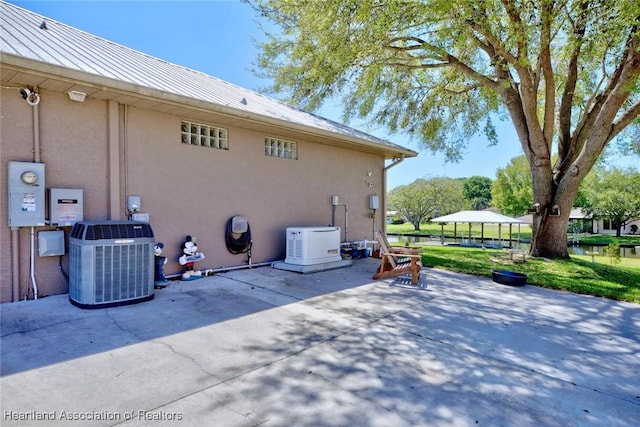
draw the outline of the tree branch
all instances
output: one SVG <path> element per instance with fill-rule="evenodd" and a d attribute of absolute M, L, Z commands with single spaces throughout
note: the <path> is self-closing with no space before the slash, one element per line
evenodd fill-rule
<path fill-rule="evenodd" d="M 541 46 L 540 59 L 542 71 L 545 82 L 545 103 L 543 131 L 544 137 L 547 144 L 550 149 L 554 131 L 555 103 L 555 83 L 554 74 L 551 62 L 551 54 L 550 50 L 551 36 L 551 26 L 553 10 L 554 6 L 552 1 L 547 1 L 542 11 L 541 22 Z"/>
<path fill-rule="evenodd" d="M 617 120 L 613 123 L 610 138 L 611 139 L 615 138 L 623 129 L 640 116 L 640 100 L 633 105 Z"/>
<path fill-rule="evenodd" d="M 526 41 L 526 33 L 524 26 L 516 8 L 516 7 L 511 0 L 501 0 L 504 7 L 507 13 L 507 15 L 513 27 L 515 34 L 518 53 L 517 54 L 517 58 L 524 58 L 528 57 L 528 47 Z"/>
<path fill-rule="evenodd" d="M 439 68 L 451 66 L 460 71 L 466 76 L 494 90 L 498 91 L 500 87 L 499 84 L 488 77 L 472 68 L 453 55 L 441 48 L 416 37 L 397 37 L 390 39 L 386 47 L 392 50 L 403 50 L 407 48 L 402 46 L 393 46 L 392 44 L 398 42 L 412 42 L 419 43 L 423 50 L 435 53 L 442 62 L 437 64 L 421 64 L 413 65 L 401 63 L 389 63 L 390 66 L 397 65 L 404 67 L 415 68 Z M 416 50 L 417 46 L 410 46 L 412 50 Z"/>
<path fill-rule="evenodd" d="M 457 90 L 451 89 L 445 87 L 444 90 L 450 93 L 457 94 L 462 94 L 467 93 L 475 89 L 482 87 L 483 86 L 479 83 L 475 84 L 466 86 L 461 89 Z"/>
<path fill-rule="evenodd" d="M 575 36 L 574 47 L 569 60 L 566 80 L 558 114 L 559 118 L 559 131 L 558 146 L 559 162 L 563 162 L 564 158 L 568 156 L 571 145 L 571 119 L 574 94 L 578 78 L 578 62 L 586 29 L 586 17 L 588 9 L 588 3 L 582 1 L 577 19 L 573 27 Z"/>

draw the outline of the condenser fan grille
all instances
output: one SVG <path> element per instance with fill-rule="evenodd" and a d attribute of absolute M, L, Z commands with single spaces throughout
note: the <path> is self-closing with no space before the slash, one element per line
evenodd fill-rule
<path fill-rule="evenodd" d="M 112 223 L 108 224 L 102 223 L 89 225 L 82 223 L 76 223 L 71 233 L 71 237 L 79 239 L 88 240 L 121 239 L 125 239 L 147 237 L 154 238 L 153 233 L 149 224 L 145 223 L 138 223 L 126 222 L 124 223 Z"/>

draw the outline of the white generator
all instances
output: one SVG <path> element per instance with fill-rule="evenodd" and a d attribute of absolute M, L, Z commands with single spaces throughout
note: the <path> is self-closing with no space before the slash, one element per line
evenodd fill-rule
<path fill-rule="evenodd" d="M 288 227 L 286 230 L 286 258 L 284 262 L 288 264 L 305 266 L 310 265 L 329 263 L 343 260 L 340 253 L 340 241 L 341 231 L 340 227 L 322 226 L 311 226 L 309 227 Z"/>

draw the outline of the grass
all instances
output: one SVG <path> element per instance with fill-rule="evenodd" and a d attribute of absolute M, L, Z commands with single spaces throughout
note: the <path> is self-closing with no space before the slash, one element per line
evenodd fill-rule
<path fill-rule="evenodd" d="M 406 234 L 417 235 L 433 235 L 440 236 L 442 232 L 441 225 L 434 223 L 421 224 L 420 231 L 415 231 L 413 225 L 407 223 L 402 224 L 387 224 L 387 233 L 402 235 Z M 599 235 L 581 234 L 577 236 L 579 240 L 579 244 L 586 245 L 607 245 L 612 242 L 615 236 L 607 235 Z M 484 224 L 484 235 L 485 239 L 497 239 L 499 236 L 498 226 L 493 224 Z M 618 238 L 621 245 L 640 245 L 640 235 L 625 235 Z M 520 225 L 520 235 L 521 241 L 530 241 L 531 237 L 531 227 L 528 225 Z M 456 234 L 459 237 L 468 237 L 469 233 L 469 229 L 467 224 L 458 224 Z M 480 224 L 473 224 L 471 230 L 471 236 L 477 238 L 481 238 L 482 230 Z M 454 224 L 446 224 L 444 227 L 444 236 L 451 238 L 454 236 Z M 509 238 L 509 229 L 508 225 L 502 225 L 500 236 L 504 239 Z M 517 240 L 518 232 L 518 225 L 512 226 L 512 238 Z M 573 235 L 569 235 L 569 240 L 572 240 Z"/>
<path fill-rule="evenodd" d="M 402 224 L 387 224 L 387 233 L 401 235 L 405 234 L 418 235 L 433 235 L 440 236 L 442 232 L 441 226 L 436 223 L 431 223 L 421 224 L 420 231 L 415 231 L 413 225 L 407 223 Z M 484 235 L 485 239 L 498 238 L 499 233 L 498 226 L 493 224 L 484 224 Z M 520 238 L 523 240 L 531 240 L 531 228 L 527 225 L 520 225 Z M 457 237 L 468 237 L 469 233 L 469 229 L 468 224 L 458 224 L 456 231 Z M 471 237 L 481 238 L 482 233 L 482 227 L 478 224 L 473 224 L 471 230 Z M 444 233 L 445 237 L 453 238 L 454 234 L 454 224 L 446 224 L 444 227 Z M 509 237 L 509 225 L 502 225 L 500 236 L 504 239 Z M 518 233 L 518 225 L 512 226 L 512 237 L 516 240 Z"/>
<path fill-rule="evenodd" d="M 615 236 L 607 235 L 590 235 L 580 235 L 579 240 L 580 244 L 585 245 L 607 245 L 615 239 L 617 239 L 621 245 L 640 245 L 640 235 L 624 235 L 617 238 Z"/>
<path fill-rule="evenodd" d="M 512 263 L 506 250 L 487 250 L 449 246 L 427 246 L 422 256 L 423 266 L 434 267 L 464 273 L 490 277 L 492 269 L 516 271 L 528 275 L 527 284 L 577 293 L 636 303 L 640 303 L 640 259 L 625 258 L 617 265 L 611 264 L 608 257 L 601 256 L 595 257 L 593 263 L 590 256 L 573 256 L 568 260 L 549 260 L 541 258 L 528 258 L 527 263 Z"/>

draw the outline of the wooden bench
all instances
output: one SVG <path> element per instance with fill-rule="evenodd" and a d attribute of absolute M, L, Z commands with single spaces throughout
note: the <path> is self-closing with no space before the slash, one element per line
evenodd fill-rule
<path fill-rule="evenodd" d="M 516 249 L 509 249 L 509 253 L 511 261 L 516 263 L 518 262 L 522 263 L 526 262 L 526 253 L 524 250 Z"/>

